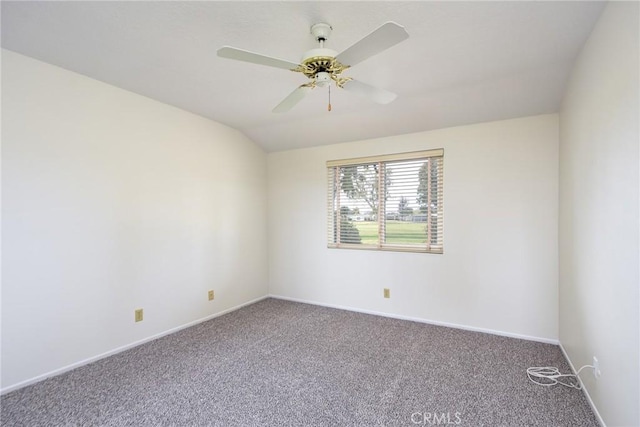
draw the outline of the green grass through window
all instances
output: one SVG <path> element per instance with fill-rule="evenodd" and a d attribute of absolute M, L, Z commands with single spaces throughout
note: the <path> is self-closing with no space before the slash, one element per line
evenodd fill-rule
<path fill-rule="evenodd" d="M 421 222 L 386 221 L 386 243 L 397 244 L 425 244 L 427 240 L 426 229 L 426 223 Z M 362 244 L 378 244 L 378 222 L 366 221 L 353 222 L 360 234 Z"/>

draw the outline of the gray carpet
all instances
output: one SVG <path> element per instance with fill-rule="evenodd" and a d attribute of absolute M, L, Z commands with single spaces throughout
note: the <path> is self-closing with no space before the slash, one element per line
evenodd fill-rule
<path fill-rule="evenodd" d="M 2 426 L 371 426 L 423 425 L 504 426 L 598 426 L 582 392 L 558 386 L 547 388 L 536 386 L 527 379 L 525 369 L 530 366 L 556 366 L 569 373 L 569 367 L 557 346 L 374 316 L 272 299 L 268 299 L 223 316 L 3 396 L 1 402 Z"/>

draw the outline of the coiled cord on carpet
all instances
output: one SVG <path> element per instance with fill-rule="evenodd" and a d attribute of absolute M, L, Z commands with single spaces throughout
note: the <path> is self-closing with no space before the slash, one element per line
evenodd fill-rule
<path fill-rule="evenodd" d="M 531 367 L 527 369 L 528 378 L 534 383 L 541 386 L 552 386 L 558 384 L 568 387 L 580 390 L 582 387 L 581 383 L 578 377 L 583 369 L 588 368 L 594 368 L 594 365 L 584 365 L 578 370 L 576 374 L 561 374 L 558 368 L 554 367 Z"/>

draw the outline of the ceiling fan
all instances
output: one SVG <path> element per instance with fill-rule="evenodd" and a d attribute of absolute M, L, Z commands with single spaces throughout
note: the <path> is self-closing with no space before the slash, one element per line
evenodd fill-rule
<path fill-rule="evenodd" d="M 272 110 L 275 113 L 287 112 L 305 97 L 314 87 L 327 87 L 334 81 L 337 87 L 366 97 L 379 104 L 387 104 L 391 102 L 397 97 L 395 93 L 366 84 L 342 75 L 345 70 L 393 46 L 409 37 L 404 27 L 394 22 L 386 22 L 366 36 L 340 53 L 324 47 L 324 43 L 328 40 L 332 30 L 331 25 L 324 23 L 319 23 L 311 26 L 311 33 L 319 44 L 319 48 L 312 49 L 304 53 L 299 63 L 260 54 L 229 46 L 224 46 L 216 52 L 219 57 L 231 59 L 284 69 L 302 73 L 308 78 L 308 82 L 299 86 Z M 329 112 L 332 107 L 329 101 Z"/>

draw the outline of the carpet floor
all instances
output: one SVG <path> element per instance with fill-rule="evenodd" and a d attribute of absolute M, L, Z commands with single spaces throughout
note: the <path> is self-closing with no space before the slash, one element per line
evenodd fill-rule
<path fill-rule="evenodd" d="M 273 299 L 267 299 L 228 314 L 2 396 L 0 421 L 3 426 L 422 426 L 441 425 L 484 426 L 599 426 L 582 392 L 560 386 L 542 387 L 532 384 L 525 375 L 528 366 L 558 366 L 563 373 L 571 371 L 558 346 L 369 315 Z"/>

